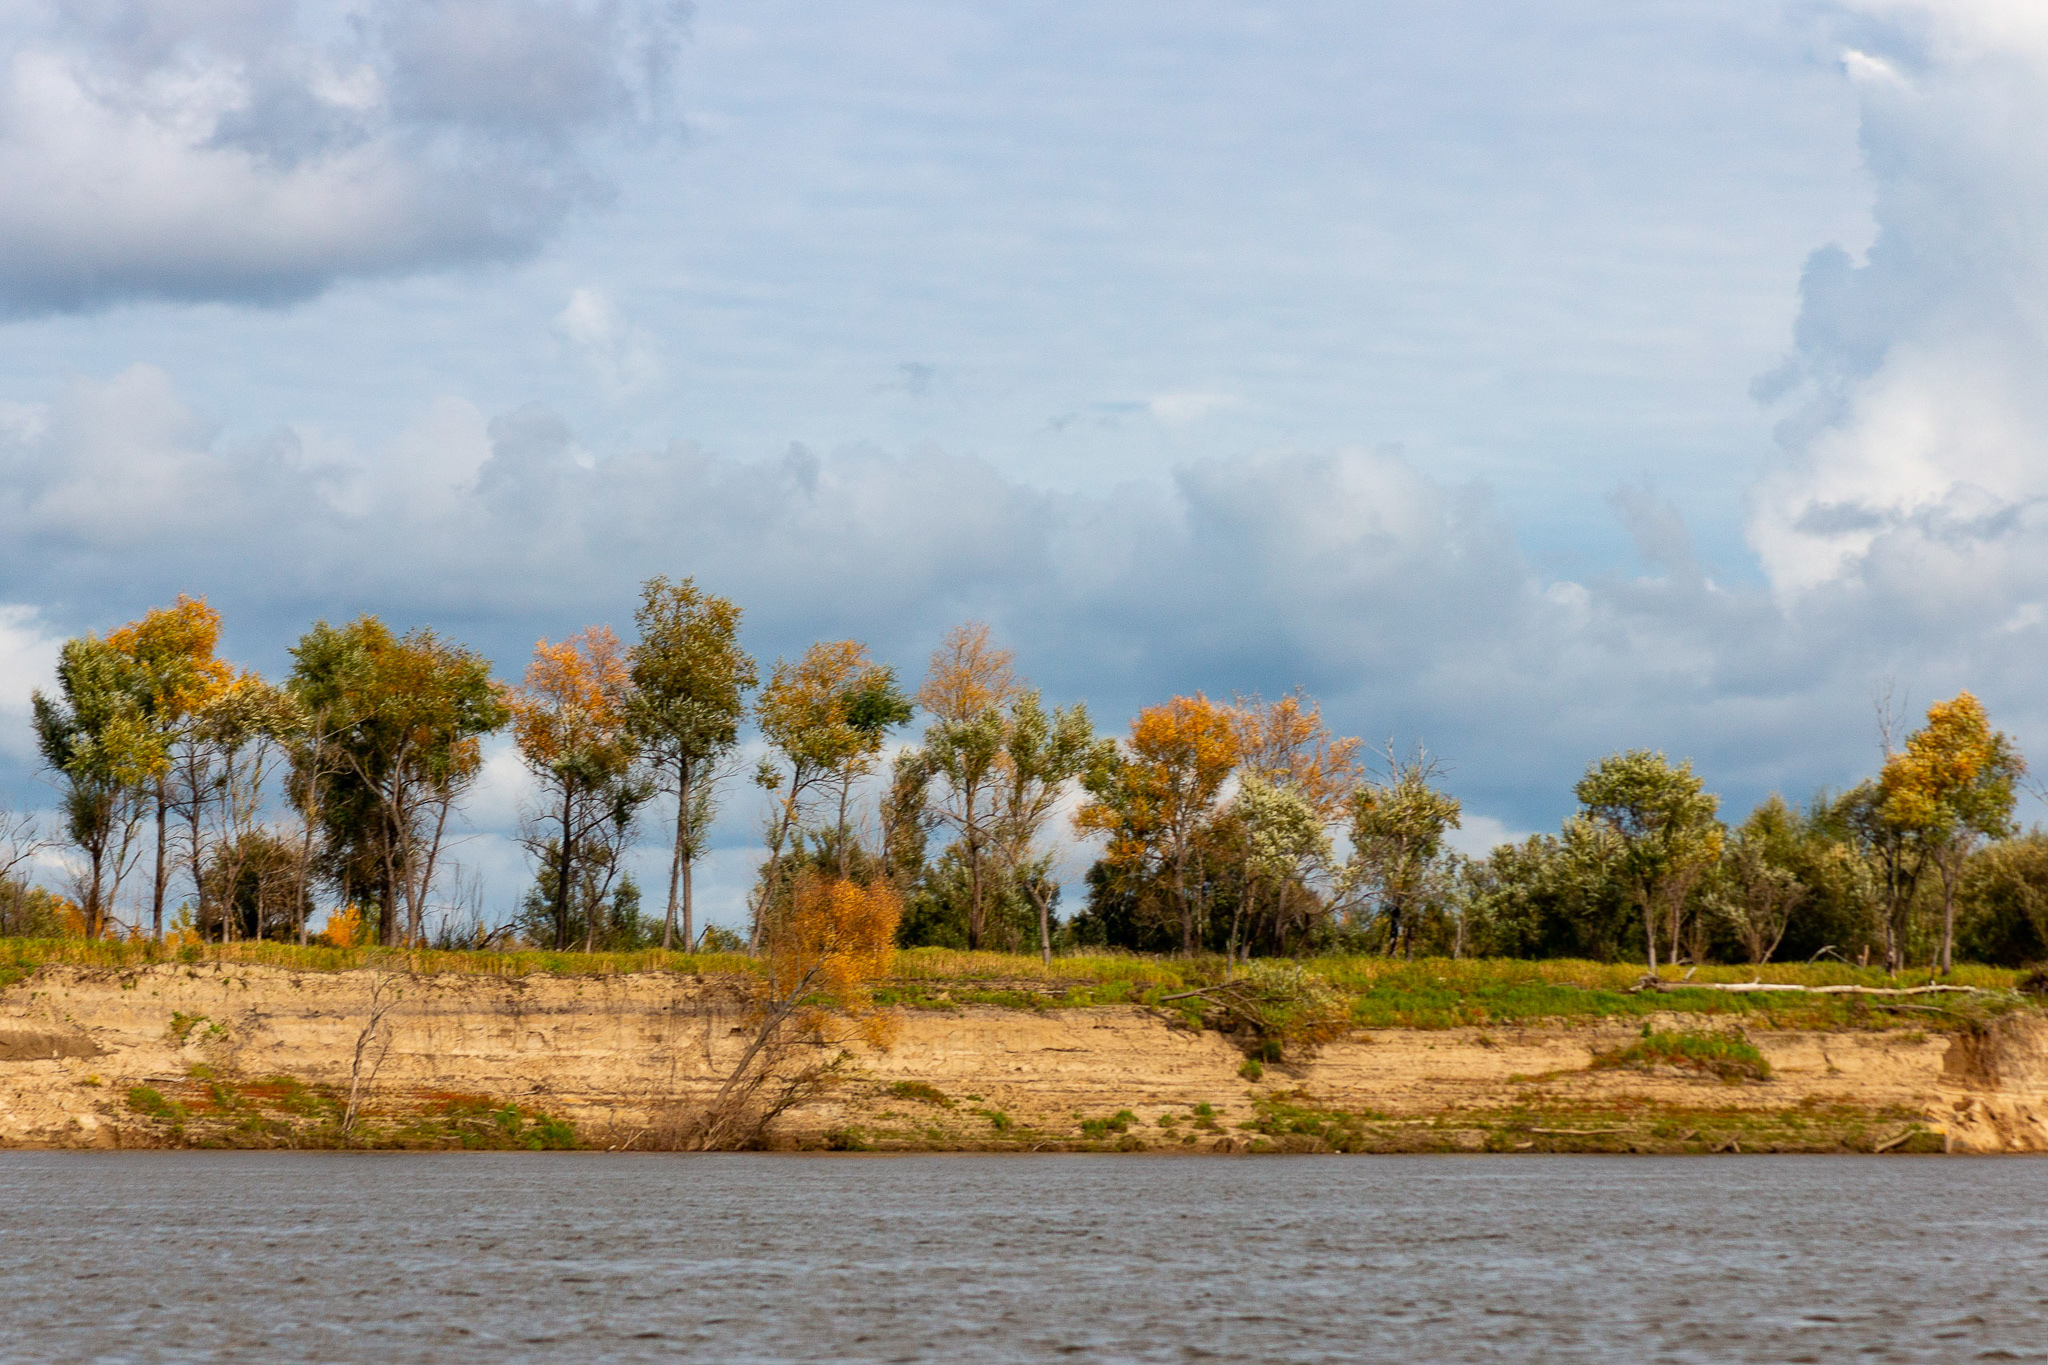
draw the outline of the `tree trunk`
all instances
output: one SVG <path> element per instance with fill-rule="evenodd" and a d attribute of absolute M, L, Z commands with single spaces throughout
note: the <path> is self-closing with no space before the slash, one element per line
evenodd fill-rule
<path fill-rule="evenodd" d="M 163 916 L 169 871 L 167 859 L 167 798 L 163 779 L 159 777 L 156 786 L 156 824 L 155 857 L 152 909 L 153 938 L 160 943 L 163 937 Z"/>
<path fill-rule="evenodd" d="M 555 907 L 556 951 L 567 951 L 569 940 L 573 863 L 574 779 L 565 779 L 563 785 L 563 800 L 560 818 L 561 832 L 557 853 Z"/>
<path fill-rule="evenodd" d="M 1648 895 L 1644 894 L 1641 899 L 1641 907 L 1646 929 L 1647 967 L 1650 974 L 1654 975 L 1658 968 L 1658 960 L 1655 915 L 1655 909 Z"/>
<path fill-rule="evenodd" d="M 678 810 L 664 928 L 663 951 L 673 951 L 677 925 L 679 887 L 682 879 L 688 833 L 690 805 L 690 765 L 687 759 L 678 759 Z M 687 925 L 683 934 L 687 945 L 689 935 Z"/>

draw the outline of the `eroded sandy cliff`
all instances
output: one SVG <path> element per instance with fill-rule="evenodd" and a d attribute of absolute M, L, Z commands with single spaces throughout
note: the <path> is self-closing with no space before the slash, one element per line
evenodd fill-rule
<path fill-rule="evenodd" d="M 1243 1055 L 1225 1039 L 1136 1006 L 1034 1010 L 975 1007 L 908 1010 L 888 1051 L 859 1049 L 845 1082 L 778 1120 L 776 1139 L 791 1145 L 1048 1148 L 1078 1144 L 1151 1149 L 2048 1151 L 2048 1027 L 2037 1015 L 2010 1015 L 1977 1032 L 1753 1032 L 1747 1036 L 1772 1064 L 1769 1080 L 1732 1083 L 1682 1072 L 1592 1067 L 1592 1059 L 1639 1036 L 1639 1025 L 1376 1032 L 1327 1046 L 1312 1060 L 1247 1080 Z M 353 1086 L 373 1130 L 437 1141 L 433 1115 L 499 1106 L 568 1121 L 584 1146 L 653 1146 L 714 1092 L 746 1041 L 744 999 L 729 980 L 660 974 L 587 977 L 302 973 L 259 967 L 169 964 L 116 972 L 52 966 L 0 993 L 0 1145 L 98 1146 L 311 1141 Z M 1670 1026 L 1708 1027 L 1695 1015 Z"/>

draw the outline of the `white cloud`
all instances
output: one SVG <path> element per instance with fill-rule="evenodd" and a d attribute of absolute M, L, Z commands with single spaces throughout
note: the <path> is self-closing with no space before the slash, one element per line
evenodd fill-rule
<path fill-rule="evenodd" d="M 42 628 L 37 609 L 26 604 L 0 605 L 0 755 L 19 761 L 31 761 L 36 753 L 30 722 L 30 703 L 33 690 L 49 687 L 62 639 Z"/>
<path fill-rule="evenodd" d="M 1774 387 L 1792 386 L 1781 458 L 1753 490 L 1749 535 L 1781 595 L 1877 588 L 1908 611 L 2002 620 L 2048 596 L 2048 530 L 2039 508 L 2048 488 L 2048 243 L 2034 227 L 2048 216 L 2048 22 L 2040 6 L 1979 0 L 1871 0 L 1847 5 L 1884 44 L 1883 58 L 1853 51 L 1845 61 L 1862 104 L 1865 159 L 1875 190 L 1876 239 L 1860 262 L 1833 248 L 1815 253 L 1806 271 L 1794 354 Z"/>
<path fill-rule="evenodd" d="M 655 339 L 647 329 L 624 322 L 610 298 L 597 289 L 577 288 L 556 320 L 556 329 L 592 369 L 602 391 L 617 398 L 646 388 L 658 381 L 662 370 L 655 351 Z"/>
<path fill-rule="evenodd" d="M 22 314 L 74 310 L 135 298 L 285 300 L 312 295 L 338 278 L 399 273 L 526 254 L 547 237 L 570 209 L 607 193 L 581 151 L 593 138 L 645 118 L 661 97 L 677 23 L 670 7 L 653 2 L 587 5 L 568 0 L 361 0 L 334 14 L 308 0 L 253 0 L 231 5 L 132 0 L 128 4 L 21 6 L 0 38 L 0 288 L 0 310 Z"/>
<path fill-rule="evenodd" d="M 1460 828 L 1449 832 L 1446 841 L 1452 849 L 1469 857 L 1483 857 L 1502 844 L 1518 844 L 1529 838 L 1535 831 L 1516 827 L 1494 817 L 1468 812 L 1463 814 Z"/>
<path fill-rule="evenodd" d="M 1147 409 L 1156 420 L 1170 428 L 1190 425 L 1236 405 L 1240 401 L 1235 395 L 1207 392 L 1176 392 L 1157 396 L 1148 401 Z"/>

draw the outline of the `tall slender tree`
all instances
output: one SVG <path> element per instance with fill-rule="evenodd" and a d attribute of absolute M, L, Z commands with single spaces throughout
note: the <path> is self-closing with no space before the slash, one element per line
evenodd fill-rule
<path fill-rule="evenodd" d="M 927 794 L 932 817 L 955 832 L 968 879 L 967 936 L 969 950 L 978 950 L 982 944 L 990 855 L 997 838 L 1000 793 L 1011 725 L 1007 710 L 1021 693 L 1010 652 L 993 646 L 987 625 L 972 621 L 950 631 L 934 654 L 917 698 L 929 717 L 920 758 L 937 789 Z"/>
<path fill-rule="evenodd" d="M 763 834 L 768 853 L 756 885 L 751 911 L 750 945 L 759 948 L 767 921 L 786 894 L 790 857 L 819 802 L 837 794 L 837 820 L 824 835 L 843 877 L 850 852 L 849 806 L 854 782 L 871 771 L 886 745 L 888 729 L 909 719 L 910 704 L 896 686 L 893 670 L 871 659 L 861 642 L 848 640 L 812 644 L 796 662 L 778 661 L 756 701 L 756 718 L 769 749 L 753 779 L 774 798 Z"/>
<path fill-rule="evenodd" d="M 583 862 L 612 855 L 649 791 L 635 781 L 634 766 L 638 751 L 632 723 L 632 678 L 623 649 L 610 627 L 596 625 L 558 644 L 540 641 L 523 683 L 510 699 L 514 729 L 522 759 L 542 785 L 528 847 L 539 857 L 552 862 L 552 913 L 557 951 L 568 947 Z M 594 940 L 596 906 L 583 906 Z"/>
<path fill-rule="evenodd" d="M 635 616 L 639 639 L 630 652 L 631 722 L 639 744 L 677 804 L 663 942 L 664 950 L 675 946 L 679 909 L 684 947 L 694 945 L 693 866 L 715 813 L 714 784 L 721 762 L 734 748 L 747 694 L 757 683 L 756 663 L 736 642 L 742 613 L 730 600 L 700 591 L 691 578 L 676 582 L 657 576 L 642 585 L 642 603 Z"/>
<path fill-rule="evenodd" d="M 999 870 L 1030 899 L 1038 915 L 1041 956 L 1045 964 L 1051 962 L 1051 901 L 1057 890 L 1050 877 L 1057 850 L 1043 847 L 1041 841 L 1053 828 L 1053 817 L 1084 775 L 1113 761 L 1116 746 L 1112 740 L 1097 738 L 1084 704 L 1046 710 L 1037 690 L 1024 690 L 1012 702 L 1005 717 L 1005 742 L 997 789 L 994 849 Z"/>
<path fill-rule="evenodd" d="M 151 904 L 152 936 L 161 940 L 166 895 L 170 873 L 169 786 L 173 755 L 196 742 L 194 731 L 201 711 L 232 679 L 232 667 L 215 655 L 222 619 L 206 602 L 181 593 L 171 607 L 150 609 L 143 617 L 108 634 L 108 643 L 131 659 L 143 679 L 147 696 L 145 710 L 158 743 L 151 761 L 155 825 L 155 860 Z M 195 885 L 194 895 L 204 902 L 205 888 Z"/>
<path fill-rule="evenodd" d="M 104 934 L 122 881 L 133 858 L 140 793 L 152 781 L 161 752 L 160 741 L 148 718 L 148 682 L 127 656 L 98 637 L 87 635 L 68 640 L 60 650 L 55 697 L 38 690 L 32 696 L 33 721 L 42 758 L 61 782 L 66 834 L 86 859 L 79 890 L 87 934 L 96 938 Z"/>

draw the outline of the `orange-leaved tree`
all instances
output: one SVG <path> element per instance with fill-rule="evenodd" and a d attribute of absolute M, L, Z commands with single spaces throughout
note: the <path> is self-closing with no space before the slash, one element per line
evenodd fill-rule
<path fill-rule="evenodd" d="M 787 901 L 777 906 L 764 929 L 767 973 L 757 989 L 752 1037 L 711 1104 L 699 1118 L 686 1144 L 703 1150 L 754 1145 L 776 1117 L 830 1084 L 850 1058 L 843 1045 L 857 1039 L 885 1048 L 894 1036 L 895 1017 L 874 1008 L 872 985 L 892 970 L 895 938 L 902 908 L 898 891 L 886 877 L 865 884 L 807 869 L 794 878 Z"/>
<path fill-rule="evenodd" d="M 1161 885 L 1170 897 L 1180 927 L 1183 951 L 1192 956 L 1200 940 L 1203 880 L 1198 862 L 1199 837 L 1240 757 L 1237 711 L 1198 692 L 1140 710 L 1120 753 L 1083 778 L 1090 799 L 1075 816 L 1078 829 L 1108 836 L 1104 862 L 1132 886 Z"/>
<path fill-rule="evenodd" d="M 1878 814 L 1910 850 L 1904 862 L 1917 854 L 1917 866 L 1933 863 L 1942 885 L 1942 929 L 1937 964 L 1941 972 L 1951 971 L 1955 925 L 1955 894 L 1968 853 L 1981 839 L 2011 834 L 2016 784 L 2025 772 L 2025 763 L 2011 738 L 1991 728 L 1984 706 L 1966 690 L 1950 700 L 1930 705 L 1925 726 L 1907 737 L 1903 749 L 1888 756 L 1878 782 Z M 1897 971 L 1905 933 L 1903 915 L 1911 900 L 1910 892 L 1892 899 L 1885 938 Z"/>
<path fill-rule="evenodd" d="M 540 641 L 520 687 L 510 695 L 513 726 L 520 755 L 543 786 L 524 838 L 540 867 L 558 951 L 568 947 L 574 910 L 581 899 L 593 933 L 600 899 L 614 873 L 635 814 L 649 789 L 633 775 L 637 748 L 632 726 L 632 683 L 626 655 L 611 627 L 594 625 L 559 643 Z M 588 872 L 605 880 L 602 888 L 581 886 L 578 878 Z"/>

